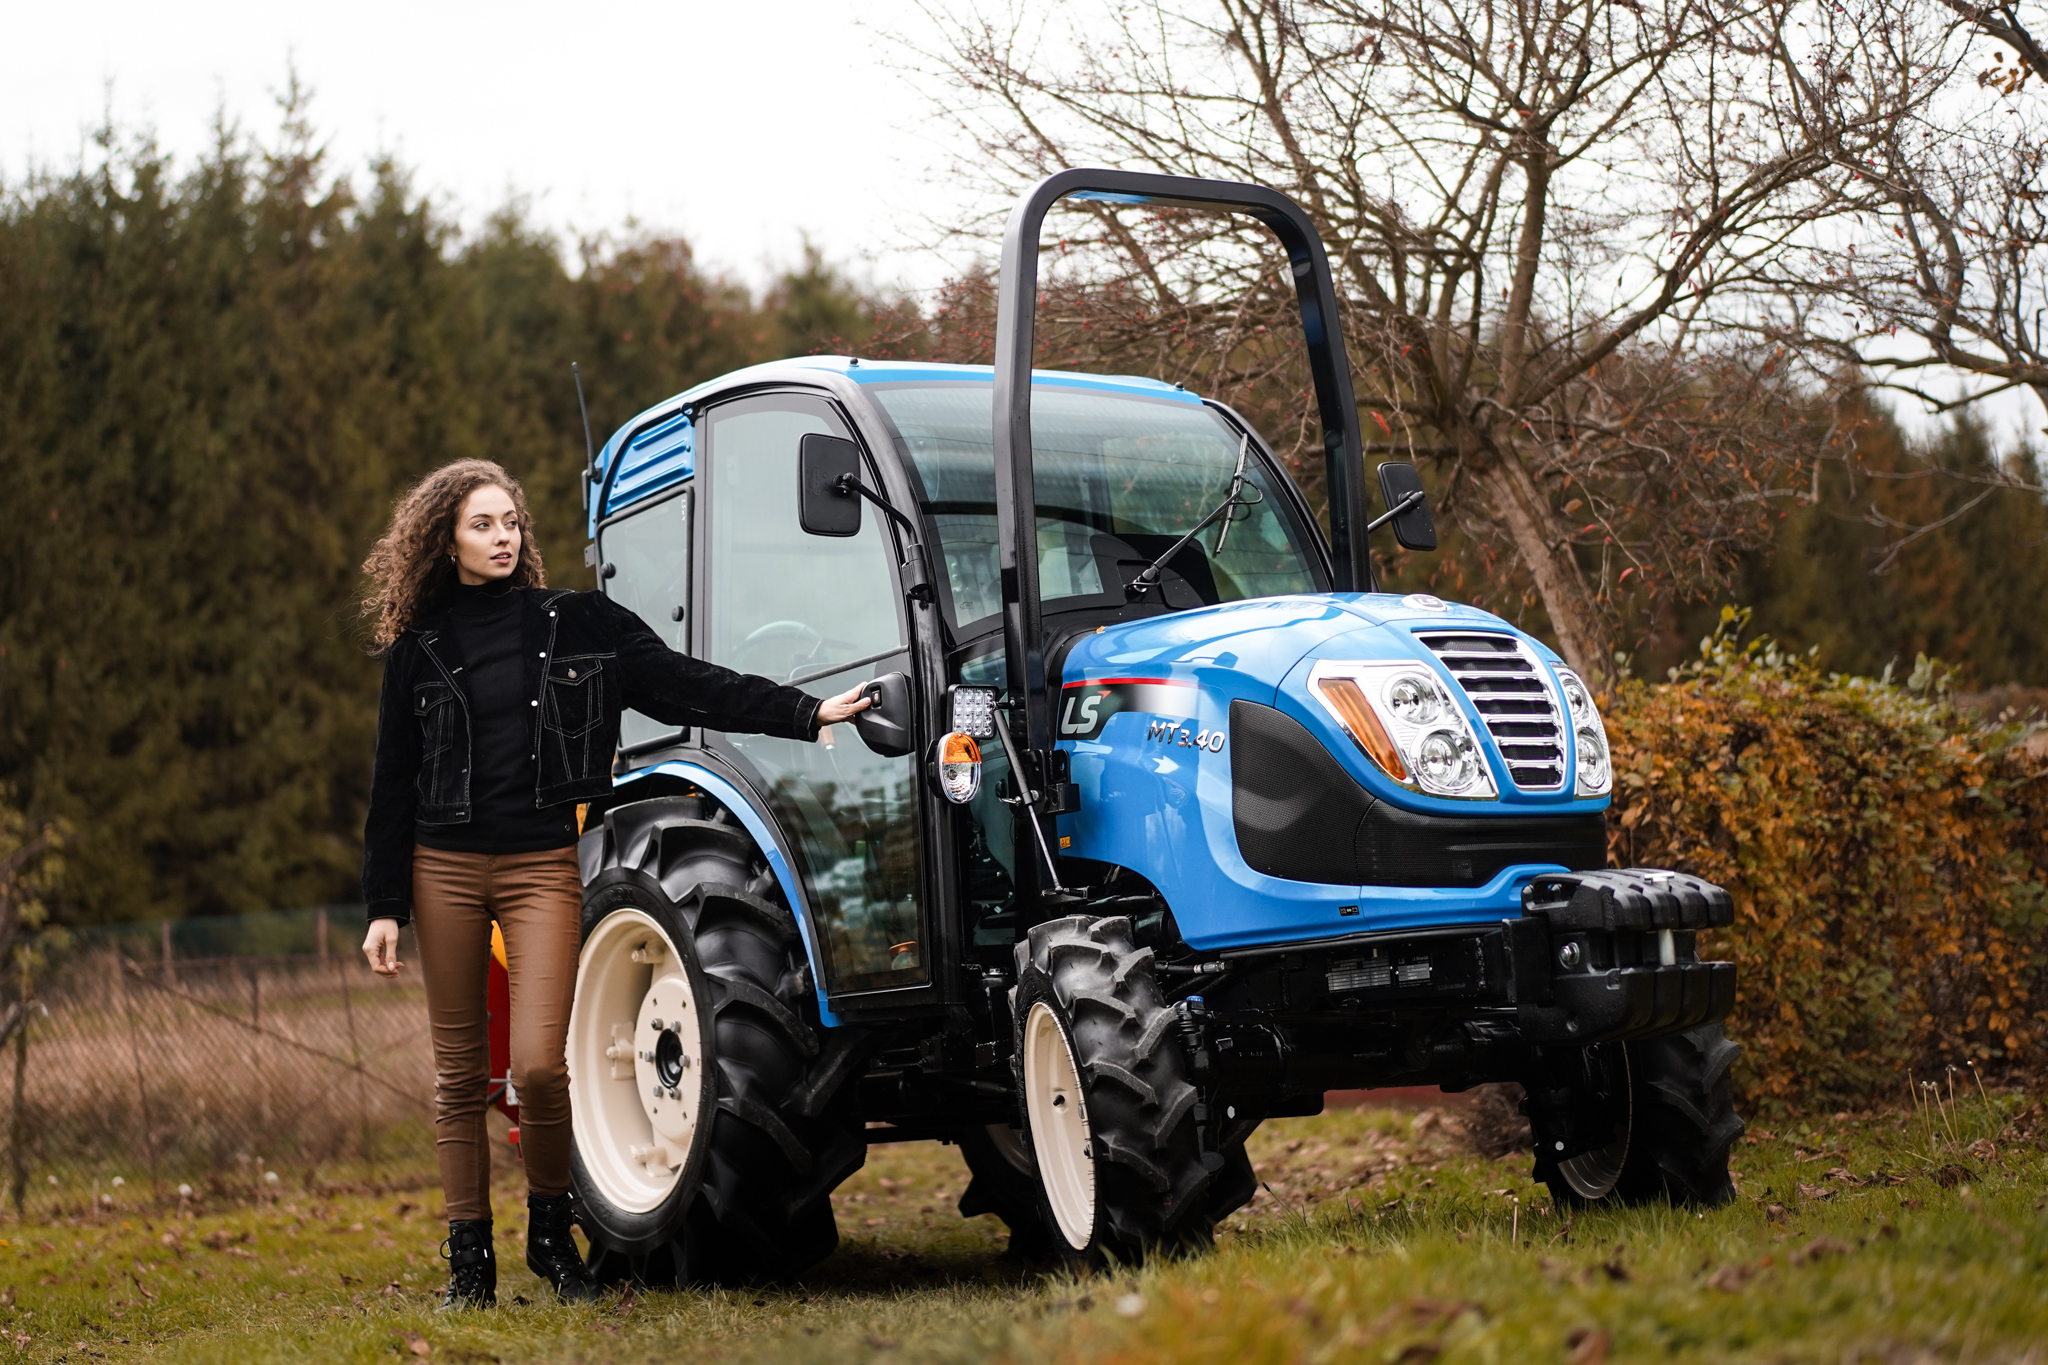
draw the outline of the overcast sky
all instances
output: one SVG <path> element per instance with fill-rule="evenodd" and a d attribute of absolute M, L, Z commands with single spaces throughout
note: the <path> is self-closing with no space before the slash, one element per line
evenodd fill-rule
<path fill-rule="evenodd" d="M 882 6 L 788 0 L 765 4 L 678 0 L 587 5 L 373 0 L 320 4 L 218 0 L 187 6 L 120 0 L 62 5 L 3 0 L 7 75 L 0 83 L 0 174 L 15 183 L 30 165 L 67 170 L 108 110 L 118 126 L 153 128 L 161 146 L 185 159 L 208 146 L 217 109 L 261 135 L 276 128 L 276 96 L 293 66 L 313 92 L 312 119 L 327 136 L 336 167 L 359 168 L 382 149 L 416 170 L 417 182 L 472 223 L 513 194 L 528 195 L 536 219 L 571 234 L 639 223 L 685 234 L 705 261 L 756 284 L 799 255 L 806 232 L 833 258 L 878 282 L 927 287 L 946 273 L 931 253 L 914 249 L 924 219 L 947 212 L 926 171 L 939 160 L 930 105 L 890 64 L 890 31 L 921 33 L 917 10 L 900 0 Z"/>
<path fill-rule="evenodd" d="M 471 226 L 516 194 L 566 239 L 627 224 L 685 235 L 707 265 L 758 286 L 798 258 L 806 235 L 860 280 L 913 289 L 931 288 L 965 260 L 932 251 L 932 222 L 958 222 L 968 203 L 989 204 L 971 178 L 934 176 L 948 154 L 946 120 L 901 68 L 930 29 L 910 0 L 863 6 L 825 0 L 617 2 L 583 6 L 354 0 L 351 4 L 211 0 L 196 7 L 114 0 L 63 5 L 0 0 L 7 74 L 0 82 L 0 176 L 16 182 L 30 166 L 68 170 L 107 113 L 124 130 L 148 129 L 184 163 L 208 146 L 217 110 L 259 136 L 275 132 L 278 96 L 293 68 L 313 92 L 312 119 L 327 138 L 334 168 L 360 171 L 377 152 L 390 152 L 415 172 L 417 185 Z M 2011 394 L 1983 411 L 2010 438 L 2040 426 L 2032 400 Z M 1916 402 L 1897 405 L 1909 428 L 1928 426 Z"/>

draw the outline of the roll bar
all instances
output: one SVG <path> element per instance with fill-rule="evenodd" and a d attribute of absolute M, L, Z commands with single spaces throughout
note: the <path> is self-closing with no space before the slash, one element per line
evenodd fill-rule
<path fill-rule="evenodd" d="M 1286 250 L 1294 279 L 1324 438 L 1330 500 L 1331 545 L 1337 590 L 1372 590 L 1373 581 L 1367 546 L 1363 451 L 1332 276 L 1320 237 L 1304 208 L 1283 193 L 1258 185 L 1099 168 L 1076 168 L 1043 178 L 1017 205 L 1008 219 L 1001 256 L 993 392 L 994 455 L 1008 691 L 1024 714 L 1028 748 L 1034 756 L 1052 750 L 1052 704 L 1047 685 L 1036 545 L 1036 507 L 1031 434 L 1031 378 L 1038 286 L 1039 235 L 1045 215 L 1063 197 L 1127 204 L 1161 204 L 1248 214 L 1268 226 Z"/>

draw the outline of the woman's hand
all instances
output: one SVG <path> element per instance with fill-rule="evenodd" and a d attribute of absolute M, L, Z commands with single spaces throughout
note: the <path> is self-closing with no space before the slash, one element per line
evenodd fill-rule
<path fill-rule="evenodd" d="M 849 719 L 872 705 L 872 700 L 861 696 L 862 683 L 843 693 L 825 700 L 820 704 L 817 714 L 817 722 L 821 727 Z"/>
<path fill-rule="evenodd" d="M 362 946 L 362 950 L 372 970 L 378 974 L 389 977 L 397 975 L 403 965 L 398 959 L 399 925 L 397 919 L 386 917 L 372 921 Z"/>

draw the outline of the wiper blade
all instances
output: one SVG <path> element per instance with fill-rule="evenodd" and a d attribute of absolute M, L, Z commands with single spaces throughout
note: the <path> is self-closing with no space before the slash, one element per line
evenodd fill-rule
<path fill-rule="evenodd" d="M 1249 507 L 1263 501 L 1263 494 L 1247 500 L 1242 497 L 1248 452 L 1249 433 L 1243 433 L 1241 438 L 1229 491 L 1224 500 L 1194 527 L 1132 580 L 1126 591 L 1128 595 L 1139 596 L 1157 585 L 1164 568 L 1204 530 L 1216 521 L 1240 507 Z M 1230 523 L 1236 519 L 1230 516 L 1219 533 L 1216 549 L 1220 554 L 1227 539 Z"/>

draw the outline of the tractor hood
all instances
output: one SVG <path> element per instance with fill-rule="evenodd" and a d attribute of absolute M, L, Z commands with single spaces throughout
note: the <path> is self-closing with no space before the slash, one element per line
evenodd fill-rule
<path fill-rule="evenodd" d="M 1596 838 L 1607 796 L 1583 794 L 1564 664 L 1550 649 L 1495 615 L 1422 595 L 1332 593 L 1249 600 L 1104 627 L 1071 643 L 1062 662 L 1053 730 L 1081 790 L 1081 810 L 1059 820 L 1066 853 L 1134 868 L 1162 887 L 1190 944 L 1208 947 L 1517 913 L 1520 885 L 1578 859 L 1520 831 L 1570 827 L 1580 842 Z M 1245 853 L 1247 802 L 1288 800 L 1296 771 L 1302 801 L 1316 809 L 1363 810 L 1394 845 L 1440 836 L 1465 840 L 1445 847 L 1507 848 L 1490 834 L 1514 831 L 1530 861 L 1486 854 L 1443 866 L 1476 872 L 1380 885 L 1347 881 L 1350 853 L 1295 861 L 1337 871 L 1273 876 L 1258 869 L 1259 849 Z M 1328 701 L 1332 679 L 1353 679 L 1388 717 L 1382 734 L 1403 756 L 1375 762 Z M 1448 795 L 1440 766 L 1423 773 L 1421 743 L 1452 735 L 1464 789 Z M 1386 703 L 1387 688 L 1404 679 L 1419 685 L 1436 718 L 1415 726 Z M 1365 822 L 1347 815 L 1317 837 L 1327 846 L 1369 842 Z M 1238 924 L 1229 911 L 1233 889 L 1256 893 L 1266 923 Z M 1272 923 L 1273 907 L 1292 900 L 1299 913 L 1284 912 Z M 1296 811 L 1287 828 L 1304 828 Z"/>

